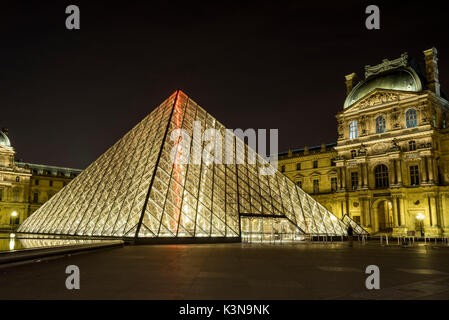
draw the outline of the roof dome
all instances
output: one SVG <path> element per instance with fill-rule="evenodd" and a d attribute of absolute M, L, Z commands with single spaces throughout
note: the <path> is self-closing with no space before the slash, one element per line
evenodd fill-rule
<path fill-rule="evenodd" d="M 392 70 L 391 70 L 375 75 L 369 77 L 363 81 L 359 82 L 352 90 L 347 97 L 344 104 L 344 108 L 347 108 L 371 92 L 376 89 L 386 89 L 417 92 L 422 90 L 422 83 L 417 73 L 411 67 L 404 67 Z"/>
<path fill-rule="evenodd" d="M 0 145 L 2 146 L 11 147 L 10 141 L 7 135 L 1 131 L 0 132 Z"/>

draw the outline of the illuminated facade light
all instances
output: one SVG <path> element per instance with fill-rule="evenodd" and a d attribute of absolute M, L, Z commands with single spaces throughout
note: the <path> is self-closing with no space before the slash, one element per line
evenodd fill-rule
<path fill-rule="evenodd" d="M 421 220 L 421 221 L 425 219 L 425 217 L 421 212 L 417 214 L 416 219 Z"/>
<path fill-rule="evenodd" d="M 225 132 L 225 127 L 181 91 L 177 91 L 146 117 L 71 182 L 29 217 L 19 228 L 18 232 L 63 235 L 98 235 L 106 237 L 139 238 L 174 237 L 238 237 L 252 233 L 285 233 L 296 239 L 306 234 L 333 235 L 345 235 L 346 225 L 279 171 L 269 175 L 262 175 L 259 169 L 265 166 L 264 160 L 236 136 L 232 136 L 232 164 L 207 163 L 201 159 L 200 163 L 177 164 L 172 162 L 171 151 L 175 150 L 175 159 L 184 156 L 170 138 L 170 133 L 177 129 L 185 129 L 193 138 L 189 157 L 192 157 L 195 139 L 193 125 L 195 121 L 200 122 L 204 130 L 210 129 Z M 256 163 L 250 164 L 245 158 L 241 164 L 237 161 L 242 154 L 256 154 Z M 221 146 L 225 151 L 227 141 Z M 243 153 L 235 151 L 242 147 Z"/>

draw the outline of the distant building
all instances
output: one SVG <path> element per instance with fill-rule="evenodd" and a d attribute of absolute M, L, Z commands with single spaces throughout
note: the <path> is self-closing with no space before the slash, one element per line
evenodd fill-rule
<path fill-rule="evenodd" d="M 4 127 L 0 132 L 0 229 L 6 230 L 15 228 L 26 218 L 74 178 L 82 170 L 28 163 L 14 161 L 15 153 L 8 136 L 8 130 Z"/>
<path fill-rule="evenodd" d="M 279 155 L 279 167 L 286 175 L 339 217 L 347 214 L 370 232 L 390 232 L 396 235 L 405 235 L 409 232 L 418 234 L 423 233 L 430 236 L 449 235 L 449 130 L 448 126 L 449 106 L 448 100 L 440 90 L 438 76 L 437 49 L 424 50 L 425 73 L 405 54 L 393 61 L 385 60 L 379 65 L 365 67 L 365 79 L 357 83 L 355 73 L 346 76 L 347 96 L 342 111 L 337 113 L 338 131 L 337 143 L 308 148 L 290 150 Z"/>

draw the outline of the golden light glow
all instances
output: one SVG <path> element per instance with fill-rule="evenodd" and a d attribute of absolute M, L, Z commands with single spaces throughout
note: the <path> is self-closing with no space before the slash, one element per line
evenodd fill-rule
<path fill-rule="evenodd" d="M 425 219 L 425 217 L 421 212 L 417 214 L 416 219 L 420 220 L 421 221 Z"/>

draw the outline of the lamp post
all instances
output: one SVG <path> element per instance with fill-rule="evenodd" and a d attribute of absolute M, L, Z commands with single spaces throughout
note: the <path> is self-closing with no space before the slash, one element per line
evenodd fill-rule
<path fill-rule="evenodd" d="M 424 235 L 423 228 L 423 221 L 425 217 L 422 213 L 418 213 L 416 217 L 416 219 L 418 219 L 420 227 L 421 237 L 425 236 Z"/>
<path fill-rule="evenodd" d="M 18 216 L 18 213 L 16 211 L 12 211 L 11 214 L 11 218 L 10 220 L 11 224 L 11 228 L 14 229 L 16 225 L 16 221 Z"/>

